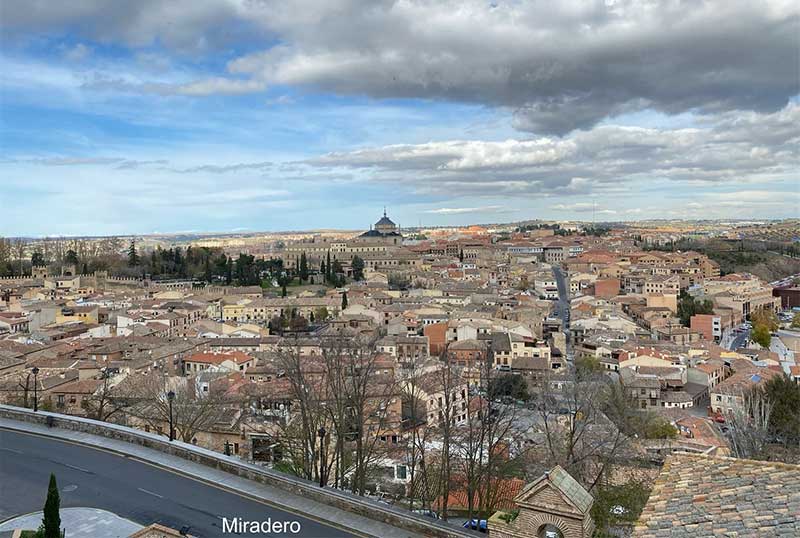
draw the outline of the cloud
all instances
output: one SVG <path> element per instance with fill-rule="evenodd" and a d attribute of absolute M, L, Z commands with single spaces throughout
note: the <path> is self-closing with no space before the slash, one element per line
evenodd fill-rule
<path fill-rule="evenodd" d="M 236 95 L 260 92 L 266 90 L 266 85 L 263 81 L 224 78 L 220 76 L 179 83 L 153 82 L 134 82 L 122 79 L 107 79 L 99 78 L 84 84 L 84 88 L 98 90 L 108 90 L 121 92 L 145 94 L 152 94 L 164 96 L 180 96 L 201 97 L 213 95 Z"/>
<path fill-rule="evenodd" d="M 191 174 L 200 172 L 204 172 L 218 174 L 248 170 L 263 170 L 269 168 L 274 164 L 268 161 L 262 162 L 240 163 L 225 165 L 218 165 L 206 164 L 179 169 L 173 169 L 174 171 L 185 174 Z"/>
<path fill-rule="evenodd" d="M 81 43 L 79 43 L 74 46 L 69 48 L 65 48 L 63 54 L 64 58 L 69 61 L 74 62 L 79 62 L 84 60 L 90 55 L 92 51 L 91 47 L 89 47 Z"/>
<path fill-rule="evenodd" d="M 58 35 L 67 27 L 87 39 L 139 49 L 159 47 L 198 55 L 246 50 L 227 64 L 228 73 L 242 78 L 217 77 L 178 84 L 108 82 L 106 88 L 169 95 L 239 94 L 262 91 L 267 85 L 286 85 L 345 95 L 469 102 L 513 110 L 516 129 L 562 136 L 576 129 L 589 129 L 604 119 L 641 110 L 680 113 L 721 114 L 732 111 L 776 112 L 798 93 L 800 57 L 797 41 L 800 5 L 792 0 L 714 0 L 681 2 L 564 0 L 557 2 L 488 2 L 484 0 L 403 1 L 347 0 L 300 0 L 280 3 L 252 0 L 141 0 L 136 2 L 5 0 L 2 23 L 6 36 L 37 34 Z"/>
<path fill-rule="evenodd" d="M 475 213 L 510 213 L 518 211 L 516 210 L 505 206 L 495 205 L 490 206 L 472 207 L 446 208 L 439 208 L 426 210 L 424 213 L 442 215 L 451 215 Z"/>
<path fill-rule="evenodd" d="M 304 162 L 306 166 L 333 174 L 350 171 L 358 172 L 363 181 L 402 185 L 423 194 L 440 195 L 515 195 L 537 193 L 550 196 L 586 194 L 596 192 L 612 196 L 623 193 L 620 189 L 643 189 L 656 180 L 708 185 L 726 182 L 762 182 L 795 176 L 800 160 L 796 147 L 800 140 L 800 104 L 791 103 L 784 108 L 772 114 L 747 113 L 734 119 L 726 115 L 702 117 L 697 128 L 662 129 L 609 125 L 576 132 L 562 139 L 543 137 L 528 140 L 484 141 L 449 141 L 383 146 L 327 154 Z"/>
<path fill-rule="evenodd" d="M 501 2 L 494 7 L 483 0 L 372 2 L 308 1 L 281 5 L 260 15 L 259 22 L 282 38 L 281 45 L 236 59 L 229 66 L 230 71 L 280 84 L 304 86 L 342 94 L 473 102 L 515 109 L 515 126 L 522 130 L 563 135 L 577 128 L 589 128 L 607 117 L 650 108 L 670 114 L 692 111 L 715 113 L 733 110 L 776 111 L 797 93 L 798 67 L 797 27 L 800 8 L 796 3 L 780 0 L 754 3 L 746 0 L 724 0 L 700 2 L 586 2 L 578 0 L 555 2 Z"/>

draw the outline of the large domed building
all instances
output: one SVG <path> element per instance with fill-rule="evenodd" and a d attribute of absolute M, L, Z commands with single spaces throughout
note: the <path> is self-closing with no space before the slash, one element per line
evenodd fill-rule
<path fill-rule="evenodd" d="M 402 243 L 402 236 L 397 225 L 388 217 L 385 208 L 382 218 L 374 224 L 370 230 L 361 234 L 358 238 L 363 241 L 369 241 L 373 240 L 381 243 L 398 244 Z"/>

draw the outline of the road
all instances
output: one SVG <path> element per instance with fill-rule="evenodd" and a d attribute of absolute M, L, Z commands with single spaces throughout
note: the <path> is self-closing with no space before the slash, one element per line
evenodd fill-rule
<path fill-rule="evenodd" d="M 735 335 L 733 339 L 729 341 L 727 349 L 734 350 L 745 347 L 747 343 L 750 333 L 749 329 L 744 329 L 743 331 Z"/>
<path fill-rule="evenodd" d="M 556 309 L 557 316 L 561 318 L 563 326 L 563 331 L 566 338 L 566 354 L 567 360 L 571 362 L 574 357 L 572 350 L 570 331 L 570 314 L 569 291 L 567 286 L 566 279 L 560 267 L 556 265 L 552 265 L 552 270 L 557 286 L 559 294 L 559 298 L 557 302 Z"/>
<path fill-rule="evenodd" d="M 106 510 L 143 525 L 157 522 L 176 529 L 189 524 L 190 534 L 203 538 L 238 535 L 222 532 L 222 518 L 240 517 L 249 521 L 298 521 L 301 526 L 299 534 L 245 534 L 249 536 L 292 536 L 323 538 L 355 536 L 311 519 L 282 510 L 144 463 L 92 448 L 37 436 L 0 430 L 0 520 L 42 509 L 50 473 L 55 473 L 61 492 L 61 507 L 92 507 Z"/>

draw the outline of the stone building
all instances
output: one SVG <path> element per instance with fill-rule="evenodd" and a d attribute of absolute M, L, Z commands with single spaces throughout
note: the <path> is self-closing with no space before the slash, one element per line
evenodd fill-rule
<path fill-rule="evenodd" d="M 560 466 L 556 466 L 537 480 L 524 488 L 514 501 L 520 509 L 515 517 L 507 513 L 497 512 L 488 520 L 489 535 L 495 538 L 589 538 L 593 534 L 595 526 L 590 514 L 593 498 L 575 479 Z"/>

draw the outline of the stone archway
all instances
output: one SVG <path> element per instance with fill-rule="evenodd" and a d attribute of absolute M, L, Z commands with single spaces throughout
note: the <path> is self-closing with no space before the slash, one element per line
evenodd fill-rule
<path fill-rule="evenodd" d="M 571 527 L 568 522 L 561 518 L 552 514 L 540 513 L 530 519 L 530 524 L 534 532 L 533 536 L 537 538 L 579 538 L 581 534 L 575 534 L 570 531 Z M 546 533 L 551 529 L 557 531 L 560 535 L 553 536 Z"/>

